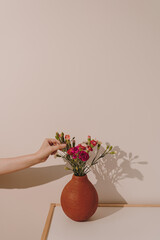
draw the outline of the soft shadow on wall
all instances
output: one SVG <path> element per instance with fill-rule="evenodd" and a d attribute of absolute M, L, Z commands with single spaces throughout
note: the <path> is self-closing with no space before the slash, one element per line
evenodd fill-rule
<path fill-rule="evenodd" d="M 111 203 L 127 203 L 126 201 L 117 190 L 116 186 L 122 180 L 128 178 L 136 178 L 142 181 L 143 177 L 142 173 L 136 168 L 139 164 L 147 164 L 147 161 L 138 161 L 138 156 L 135 156 L 131 153 L 127 154 L 125 151 L 121 150 L 119 146 L 117 146 L 112 149 L 117 152 L 115 155 L 107 155 L 102 159 L 99 160 L 98 164 L 92 167 L 92 171 L 95 176 L 96 180 L 95 187 L 97 191 L 99 196 L 100 202 Z M 36 168 L 30 168 L 9 174 L 3 175 L 0 176 L 0 188 L 7 189 L 23 189 L 38 186 L 54 181 L 63 177 L 66 175 L 73 173 L 64 169 L 64 165 L 54 165 L 56 166 L 51 166 Z M 99 215 L 98 212 L 90 220 L 96 220 L 108 216 L 121 209 L 117 208 L 110 209 L 108 208 Z M 91 153 L 90 162 L 94 155 L 96 150 Z M 101 154 L 105 149 L 101 147 L 99 154 Z"/>
<path fill-rule="evenodd" d="M 93 172 L 97 180 L 95 186 L 98 192 L 99 192 L 99 196 L 101 200 L 101 202 L 114 203 L 126 203 L 125 199 L 119 194 L 116 188 L 117 185 L 120 184 L 120 180 L 122 180 L 128 178 L 136 178 L 140 180 L 141 181 L 143 180 L 143 176 L 141 172 L 136 168 L 134 167 L 138 164 L 147 164 L 147 162 L 143 161 L 138 161 L 136 160 L 140 157 L 136 156 L 135 155 L 134 157 L 132 153 L 127 154 L 125 151 L 121 150 L 119 146 L 117 146 L 112 149 L 117 153 L 113 155 L 109 154 L 104 157 L 104 158 L 99 160 L 98 164 L 94 165 L 93 169 L 92 167 L 92 172 Z M 102 146 L 100 154 L 105 150 Z M 110 145 L 107 142 L 106 145 Z"/>
<path fill-rule="evenodd" d="M 131 152 L 127 154 L 126 152 L 122 150 L 119 146 L 116 146 L 112 149 L 117 152 L 116 153 L 115 155 L 108 154 L 95 165 L 93 166 L 92 171 L 94 173 L 96 180 L 95 188 L 97 189 L 100 201 L 98 202 L 105 203 L 128 203 L 118 191 L 116 187 L 120 182 L 122 180 L 128 178 L 136 178 L 142 181 L 144 177 L 140 171 L 136 168 L 139 164 L 140 164 L 144 165 L 148 163 L 145 161 L 138 161 L 139 156 L 134 156 Z M 110 215 L 120 210 L 122 208 L 116 207 L 114 208 L 106 208 L 105 210 L 101 211 L 97 211 L 95 215 L 90 219 L 91 221 L 99 219 Z M 100 154 L 101 152 L 102 154 L 105 149 L 101 147 Z M 108 143 L 106 143 L 106 145 L 111 145 Z"/>
<path fill-rule="evenodd" d="M 71 174 L 71 173 L 65 170 L 64 167 L 66 165 L 53 165 L 55 166 L 51 166 L 36 168 L 30 168 L 26 169 L 16 172 L 0 176 L 0 188 L 7 189 L 22 189 L 29 188 L 42 185 L 56 180 L 61 178 L 65 176 L 66 175 Z"/>

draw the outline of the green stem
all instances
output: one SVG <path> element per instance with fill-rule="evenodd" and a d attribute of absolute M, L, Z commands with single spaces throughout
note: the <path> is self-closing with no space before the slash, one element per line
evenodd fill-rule
<path fill-rule="evenodd" d="M 94 165 L 98 163 L 98 160 L 106 155 L 111 151 L 109 149 L 107 153 L 106 151 L 108 150 L 106 150 L 96 159 L 98 153 L 98 150 L 96 155 L 96 156 L 95 156 L 90 165 L 91 166 L 86 166 L 88 167 L 84 170 L 86 171 L 86 170 L 88 171 L 84 173 L 87 174 L 90 170 L 89 169 Z"/>
<path fill-rule="evenodd" d="M 85 167 L 84 169 L 84 173 L 87 173 L 85 171 L 87 170 L 88 171 L 92 165 L 95 165 L 93 164 L 98 154 L 99 150 L 98 148 L 96 155 L 93 159 L 90 165 Z M 86 169 L 85 170 L 85 168 L 86 168 Z"/>

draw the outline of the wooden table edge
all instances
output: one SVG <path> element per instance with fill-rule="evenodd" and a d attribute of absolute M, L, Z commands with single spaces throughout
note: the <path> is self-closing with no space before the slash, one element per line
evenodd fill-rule
<path fill-rule="evenodd" d="M 50 206 L 47 218 L 45 224 L 41 238 L 41 240 L 46 240 L 48 235 L 49 230 L 52 218 L 54 210 L 57 205 L 56 203 L 51 203 Z"/>
<path fill-rule="evenodd" d="M 50 226 L 54 211 L 55 207 L 58 207 L 62 205 L 59 203 L 52 203 L 51 202 L 50 207 L 47 217 L 43 231 L 42 235 L 41 240 L 47 240 L 47 238 Z M 98 207 L 160 207 L 160 204 L 128 204 L 124 203 L 126 204 L 120 203 L 100 203 L 99 202 Z"/>

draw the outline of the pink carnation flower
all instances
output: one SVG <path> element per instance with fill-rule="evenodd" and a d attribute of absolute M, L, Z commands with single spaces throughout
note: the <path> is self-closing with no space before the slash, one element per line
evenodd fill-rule
<path fill-rule="evenodd" d="M 92 147 L 88 146 L 87 147 L 89 151 L 93 151 Z"/>
<path fill-rule="evenodd" d="M 73 159 L 76 159 L 77 157 L 74 153 L 72 156 Z"/>
<path fill-rule="evenodd" d="M 93 140 L 91 140 L 91 143 L 94 147 L 97 143 L 97 141 Z"/>
<path fill-rule="evenodd" d="M 74 152 L 73 148 L 69 148 L 71 149 L 68 149 L 67 153 L 70 155 L 73 155 L 74 153 Z"/>
<path fill-rule="evenodd" d="M 83 151 L 82 150 L 79 154 L 79 159 L 83 161 L 87 161 L 89 158 L 89 154 L 87 152 Z"/>
<path fill-rule="evenodd" d="M 70 135 L 65 135 L 65 139 L 67 140 L 70 140 Z"/>
<path fill-rule="evenodd" d="M 79 152 L 79 148 L 77 147 L 73 147 L 73 149 L 74 153 L 78 153 Z"/>
<path fill-rule="evenodd" d="M 78 146 L 78 149 L 86 150 L 86 147 L 80 144 L 78 144 L 77 148 Z"/>

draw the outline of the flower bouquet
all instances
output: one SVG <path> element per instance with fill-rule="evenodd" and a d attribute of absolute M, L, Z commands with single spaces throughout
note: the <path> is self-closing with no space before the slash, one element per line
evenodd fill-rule
<path fill-rule="evenodd" d="M 87 174 L 92 166 L 98 163 L 99 159 L 103 158 L 105 155 L 110 154 L 115 154 L 115 151 L 112 151 L 113 147 L 109 145 L 107 145 L 105 151 L 101 154 L 98 156 L 99 151 L 102 143 L 100 141 L 93 139 L 91 139 L 91 136 L 88 136 L 87 141 L 84 142 L 80 144 L 76 145 L 75 138 L 70 139 L 70 135 L 64 135 L 64 133 L 59 134 L 57 131 L 56 134 L 55 138 L 61 142 L 59 143 L 65 143 L 67 147 L 63 149 L 58 152 L 55 156 L 56 157 L 60 157 L 66 159 L 70 166 L 71 167 L 66 167 L 66 170 L 71 170 L 73 171 L 75 176 L 83 176 Z M 97 151 L 93 159 L 90 164 L 87 164 L 88 159 L 89 161 L 90 155 L 90 151 L 91 153 L 95 147 Z"/>
<path fill-rule="evenodd" d="M 88 136 L 87 140 L 80 144 L 76 145 L 75 138 L 70 139 L 70 135 L 64 135 L 63 131 L 60 135 L 57 131 L 55 138 L 61 142 L 59 143 L 65 143 L 66 145 L 65 149 L 60 150 L 56 153 L 55 157 L 60 157 L 64 159 L 68 162 L 70 166 L 65 168 L 68 170 L 72 170 L 74 174 L 73 174 L 72 178 L 65 186 L 62 192 L 61 197 L 61 205 L 64 212 L 68 217 L 75 221 L 85 221 L 91 217 L 95 212 L 98 206 L 98 195 L 96 190 L 92 183 L 88 180 L 87 174 L 90 170 L 92 166 L 98 163 L 99 159 L 103 158 L 106 154 L 114 154 L 116 153 L 112 150 L 112 146 L 107 145 L 105 149 L 102 154 L 98 154 L 102 143 L 99 141 L 91 138 L 91 136 Z M 95 155 L 93 159 L 90 164 L 88 161 L 90 157 L 90 153 L 95 149 L 96 147 Z"/>

